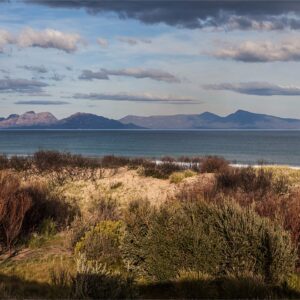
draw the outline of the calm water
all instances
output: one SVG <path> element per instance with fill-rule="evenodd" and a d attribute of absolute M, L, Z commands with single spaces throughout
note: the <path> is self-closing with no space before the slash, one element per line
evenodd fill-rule
<path fill-rule="evenodd" d="M 47 149 L 65 151 L 91 156 L 101 156 L 109 154 L 128 156 L 135 156 L 160 157 L 166 155 L 177 156 L 186 155 L 190 156 L 201 155 L 220 155 L 231 161 L 239 163 L 257 163 L 258 160 L 264 160 L 271 163 L 286 164 L 300 166 L 300 131 L 166 131 L 150 131 L 142 130 L 138 131 L 102 130 L 89 131 L 81 130 L 74 131 L 62 130 L 44 131 L 30 130 L 26 131 L 17 130 L 15 131 L 0 131 L 0 153 L 4 153 L 8 155 L 31 154 L 40 149 Z"/>

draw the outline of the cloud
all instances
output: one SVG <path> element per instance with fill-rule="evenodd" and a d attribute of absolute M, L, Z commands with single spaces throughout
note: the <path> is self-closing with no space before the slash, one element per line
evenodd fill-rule
<path fill-rule="evenodd" d="M 63 101 L 59 101 L 41 100 L 34 101 L 28 100 L 30 101 L 18 101 L 13 104 L 20 105 L 66 105 L 71 103 Z"/>
<path fill-rule="evenodd" d="M 137 79 L 148 78 L 158 81 L 162 81 L 170 83 L 179 83 L 180 81 L 177 77 L 167 72 L 155 69 L 130 68 L 124 69 L 114 70 L 110 70 L 102 68 L 99 72 L 94 72 L 90 70 L 84 70 L 82 73 L 79 77 L 79 79 L 90 80 L 97 79 L 108 80 L 110 75 L 111 76 L 121 76 L 139 78 Z"/>
<path fill-rule="evenodd" d="M 141 38 L 131 37 L 121 36 L 117 38 L 120 42 L 125 43 L 132 46 L 135 45 L 139 43 L 150 44 L 151 42 L 151 40 L 149 39 Z"/>
<path fill-rule="evenodd" d="M 48 72 L 48 71 L 45 66 L 41 65 L 42 66 L 34 66 L 25 65 L 17 67 L 20 68 L 30 71 L 32 71 L 37 73 L 41 73 L 43 74 Z"/>
<path fill-rule="evenodd" d="M 106 39 L 102 38 L 98 38 L 97 41 L 98 44 L 103 48 L 107 48 L 108 46 L 108 41 Z"/>
<path fill-rule="evenodd" d="M 0 29 L 0 53 L 2 53 L 4 52 L 4 48 L 6 45 L 15 43 L 15 39 L 13 35 L 6 30 Z"/>
<path fill-rule="evenodd" d="M 16 45 L 21 48 L 34 47 L 47 48 L 51 48 L 61 50 L 70 53 L 74 52 L 78 49 L 78 45 L 84 43 L 80 35 L 75 33 L 65 33 L 57 30 L 51 29 L 47 29 L 40 31 L 27 27 L 21 31 L 18 35 L 14 35 L 6 30 L 0 29 L 0 53 L 3 53 L 5 50 L 5 46 L 10 45 Z"/>
<path fill-rule="evenodd" d="M 117 101 L 121 102 L 124 101 L 133 102 L 154 103 L 177 104 L 197 104 L 202 103 L 193 99 L 187 98 L 183 98 L 168 96 L 157 96 L 147 93 L 141 94 L 119 93 L 115 94 L 101 93 L 92 93 L 86 94 L 82 93 L 78 93 L 73 96 L 74 99 L 86 99 L 90 100 L 109 101 Z"/>
<path fill-rule="evenodd" d="M 300 96 L 300 87 L 278 85 L 265 82 L 246 82 L 244 83 L 231 83 L 211 84 L 203 86 L 205 89 L 214 90 L 220 90 L 231 91 L 242 94 L 261 96 L 271 96 L 275 95 L 290 96 Z"/>
<path fill-rule="evenodd" d="M 165 23 L 171 26 L 175 26 L 188 28 L 221 27 L 228 30 L 279 30 L 287 28 L 296 29 L 300 29 L 300 6 L 298 1 L 258 0 L 251 1 L 247 0 L 233 1 L 235 0 L 219 0 L 215 1 L 211 0 L 191 1 L 187 2 L 183 0 L 175 1 L 163 1 L 159 0 L 155 1 L 146 0 L 126 1 L 121 0 L 109 1 L 58 0 L 24 0 L 25 2 L 34 3 L 60 8 L 62 7 L 71 8 L 84 8 L 93 15 L 113 12 L 123 19 L 132 18 L 147 24 Z"/>
<path fill-rule="evenodd" d="M 28 47 L 52 48 L 64 51 L 68 53 L 71 53 L 76 51 L 79 43 L 83 42 L 79 34 L 67 33 L 52 29 L 47 29 L 40 31 L 38 31 L 28 27 L 23 30 L 19 35 L 17 41 L 18 45 L 23 48 Z"/>
<path fill-rule="evenodd" d="M 56 81 L 61 81 L 66 77 L 64 75 L 60 75 L 56 73 L 55 73 L 50 77 L 48 79 Z"/>
<path fill-rule="evenodd" d="M 261 41 L 257 42 L 249 41 L 244 42 L 239 45 L 233 45 L 227 46 L 214 52 L 213 55 L 218 58 L 227 59 L 246 62 L 261 62 L 284 61 L 300 61 L 300 40 L 295 38 L 296 39 L 290 39 L 279 42 L 274 43 L 269 41 Z"/>
<path fill-rule="evenodd" d="M 46 83 L 34 80 L 20 79 L 13 79 L 7 78 L 5 79 L 0 79 L 0 92 L 23 92 L 30 93 L 41 92 L 43 87 L 49 86 Z"/>
<path fill-rule="evenodd" d="M 107 74 L 106 75 L 104 71 L 94 72 L 90 70 L 83 70 L 81 74 L 78 78 L 84 80 L 91 80 L 95 79 L 104 80 L 109 80 L 109 78 Z"/>

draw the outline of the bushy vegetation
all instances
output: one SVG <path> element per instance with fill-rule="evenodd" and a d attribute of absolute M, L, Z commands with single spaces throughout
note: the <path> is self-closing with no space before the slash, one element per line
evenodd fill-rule
<path fill-rule="evenodd" d="M 267 283 L 279 283 L 284 281 L 293 271 L 296 256 L 290 237 L 281 227 L 259 217 L 250 209 L 242 210 L 237 204 L 225 203 L 221 205 L 209 204 L 201 201 L 186 203 L 179 202 L 167 203 L 156 210 L 144 204 L 135 207 L 126 222 L 128 225 L 126 233 L 124 249 L 127 258 L 132 266 L 137 266 L 139 271 L 151 279 L 163 281 L 175 279 L 181 271 L 190 271 L 215 276 L 232 276 L 236 278 L 249 275 L 260 278 Z M 141 220 L 144 216 L 145 220 Z"/>
<path fill-rule="evenodd" d="M 75 209 L 62 200 L 57 198 L 51 194 L 47 186 L 39 184 L 22 185 L 21 181 L 19 177 L 9 172 L 0 172 L 0 223 L 1 239 L 0 241 L 2 249 L 8 249 L 11 251 L 19 236 L 26 237 L 31 233 L 42 228 L 45 221 L 50 219 L 55 220 L 56 224 L 61 228 L 65 226 L 69 220 L 75 215 Z"/>
<path fill-rule="evenodd" d="M 0 298 L 74 298 L 78 299 L 157 298 L 300 298 L 300 277 L 296 271 L 299 266 L 300 218 L 300 189 L 288 177 L 276 173 L 269 168 L 235 168 L 220 157 L 186 158 L 163 157 L 160 162 L 142 159 L 107 156 L 99 159 L 51 151 L 40 151 L 31 157 L 10 157 L 0 156 L 0 253 Z M 121 203 L 111 195 L 126 192 L 126 182 L 120 178 L 127 169 L 140 180 L 143 175 L 165 180 L 163 186 L 168 185 L 178 192 L 164 201 L 152 202 L 142 199 Z M 75 179 L 78 185 L 90 179 L 97 194 L 92 198 L 86 197 L 80 205 L 71 198 L 65 199 L 63 191 L 69 182 L 72 189 L 76 187 L 70 178 Z M 101 185 L 101 180 L 107 170 L 117 175 L 106 190 Z M 18 250 L 26 257 L 27 253 L 39 253 L 32 261 L 18 262 Z M 21 268 L 26 269 L 26 273 L 39 273 L 34 281 L 19 277 Z M 61 258 L 56 254 L 46 259 L 42 258 L 47 252 L 51 253 L 56 242 Z M 39 281 L 40 273 L 41 265 L 45 268 L 43 280 Z M 183 180 L 193 175 L 194 180 Z M 75 192 L 81 194 L 80 186 Z"/>

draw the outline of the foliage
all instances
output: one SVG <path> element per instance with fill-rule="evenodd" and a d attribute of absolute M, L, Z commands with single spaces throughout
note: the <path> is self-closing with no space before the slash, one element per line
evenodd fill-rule
<path fill-rule="evenodd" d="M 95 261 L 102 264 L 106 266 L 111 270 L 121 269 L 123 268 L 122 261 L 122 256 L 120 250 L 120 244 L 122 236 L 123 229 L 123 225 L 121 221 L 112 221 L 102 221 L 85 233 L 84 237 L 76 244 L 75 249 L 75 254 L 77 255 L 84 254 L 88 261 Z"/>
<path fill-rule="evenodd" d="M 181 182 L 186 178 L 192 177 L 196 175 L 196 173 L 190 170 L 186 170 L 182 172 L 175 172 L 172 174 L 171 174 L 169 178 L 171 183 L 173 183 L 177 184 Z"/>
<path fill-rule="evenodd" d="M 20 233 L 23 223 L 26 214 L 32 205 L 32 200 L 29 193 L 21 187 L 21 183 L 18 177 L 10 173 L 6 173 L 2 172 L 0 175 L 0 228 L 1 232 L 4 237 L 3 242 L 10 251 L 16 239 Z"/>
<path fill-rule="evenodd" d="M 77 274 L 72 278 L 71 293 L 71 298 L 90 299 L 116 299 L 133 298 L 136 294 L 134 287 L 134 282 L 132 277 L 124 277 L 117 273 L 113 273 L 107 270 L 106 267 L 97 261 L 91 261 L 86 258 L 85 255 L 82 254 L 77 257 Z"/>
<path fill-rule="evenodd" d="M 203 173 L 214 173 L 223 171 L 229 168 L 229 164 L 224 158 L 216 156 L 208 156 L 204 158 L 203 158 L 201 162 L 200 168 L 200 172 Z"/>
<path fill-rule="evenodd" d="M 140 273 L 157 280 L 166 280 L 175 278 L 180 270 L 192 270 L 198 272 L 202 272 L 216 276 L 224 275 L 237 277 L 249 274 L 259 276 L 266 282 L 282 282 L 293 270 L 295 259 L 295 252 L 288 234 L 279 226 L 272 224 L 266 220 L 259 217 L 251 210 L 243 210 L 239 207 L 230 203 L 225 203 L 220 206 L 199 201 L 183 203 L 177 202 L 168 203 L 157 209 L 153 209 L 149 215 L 150 207 L 135 205 L 127 225 L 123 248 L 126 256 L 134 267 L 142 269 Z"/>

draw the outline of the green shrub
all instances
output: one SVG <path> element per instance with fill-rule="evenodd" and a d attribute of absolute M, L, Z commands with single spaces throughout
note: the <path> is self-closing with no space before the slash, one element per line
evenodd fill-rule
<path fill-rule="evenodd" d="M 119 270 L 123 268 L 121 252 L 120 251 L 120 244 L 122 236 L 123 230 L 123 223 L 120 221 L 102 221 L 85 233 L 82 239 L 76 244 L 75 249 L 75 255 L 84 254 L 89 261 L 96 261 L 102 264 L 107 266 L 111 270 Z"/>
<path fill-rule="evenodd" d="M 186 170 L 182 172 L 175 172 L 172 174 L 171 174 L 169 178 L 171 183 L 173 183 L 177 184 L 181 182 L 186 178 L 192 177 L 196 175 L 196 173 L 194 171 L 190 170 Z"/>
<path fill-rule="evenodd" d="M 127 221 L 126 233 L 124 241 L 127 257 L 131 257 L 131 261 L 134 266 L 141 269 L 141 273 L 152 279 L 161 280 L 168 280 L 176 277 L 181 270 L 189 270 L 209 274 L 213 276 L 232 276 L 236 278 L 243 276 L 261 277 L 265 282 L 282 283 L 293 270 L 295 262 L 295 251 L 288 234 L 280 227 L 258 216 L 250 209 L 243 210 L 238 206 L 231 203 L 225 203 L 219 206 L 200 201 L 180 203 L 175 201 L 166 204 L 157 209 L 152 209 L 144 205 L 132 210 L 130 222 Z"/>
<path fill-rule="evenodd" d="M 147 246 L 146 247 L 150 223 L 153 212 L 153 207 L 151 207 L 150 202 L 145 200 L 139 201 L 134 201 L 130 203 L 128 207 L 125 211 L 124 219 L 126 227 L 125 234 L 121 246 L 122 253 L 125 264 L 128 269 L 129 270 L 137 275 L 142 276 L 146 275 L 145 272 L 146 267 L 145 266 L 146 262 L 145 261 Z"/>

